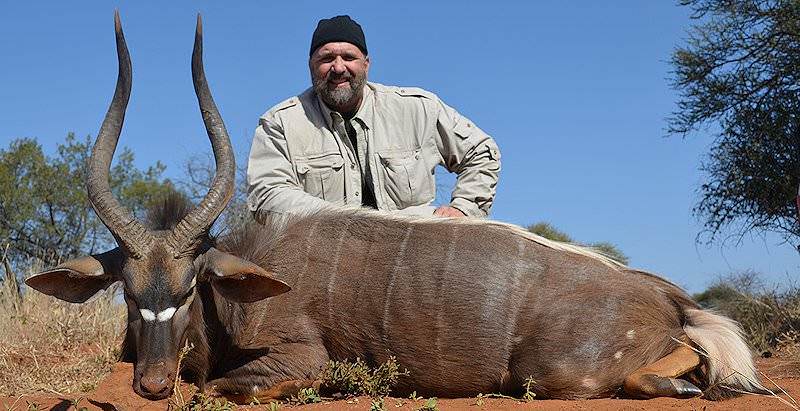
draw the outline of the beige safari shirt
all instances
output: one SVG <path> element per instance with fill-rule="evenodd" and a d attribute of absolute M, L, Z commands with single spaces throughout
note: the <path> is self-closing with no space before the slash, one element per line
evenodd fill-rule
<path fill-rule="evenodd" d="M 361 107 L 350 121 L 357 133 L 359 144 L 366 141 L 366 151 L 361 160 L 349 141 L 341 115 L 328 109 L 317 97 L 312 88 L 273 107 L 261 117 L 253 139 L 247 171 L 249 208 L 260 221 L 266 213 L 288 213 L 331 203 L 339 205 L 362 205 L 362 168 L 370 173 L 378 209 L 430 215 L 434 209 L 430 205 L 436 195 L 434 169 L 440 164 L 458 175 L 450 205 L 470 216 L 487 216 L 492 204 L 500 169 L 500 153 L 493 139 L 430 92 L 417 88 L 392 87 L 370 82 L 366 86 Z"/>

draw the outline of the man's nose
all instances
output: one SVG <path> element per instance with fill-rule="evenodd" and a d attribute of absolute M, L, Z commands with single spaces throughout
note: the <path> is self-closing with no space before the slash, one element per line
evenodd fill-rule
<path fill-rule="evenodd" d="M 332 71 L 336 74 L 342 74 L 346 72 L 347 70 L 346 65 L 345 67 L 344 61 L 341 57 L 337 57 L 333 62 L 331 68 Z"/>

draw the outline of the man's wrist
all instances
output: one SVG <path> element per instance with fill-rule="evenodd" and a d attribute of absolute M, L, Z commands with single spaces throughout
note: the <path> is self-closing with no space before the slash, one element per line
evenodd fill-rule
<path fill-rule="evenodd" d="M 451 200 L 450 207 L 457 209 L 469 217 L 485 217 L 486 213 L 478 207 L 475 203 L 465 199 L 456 197 Z"/>

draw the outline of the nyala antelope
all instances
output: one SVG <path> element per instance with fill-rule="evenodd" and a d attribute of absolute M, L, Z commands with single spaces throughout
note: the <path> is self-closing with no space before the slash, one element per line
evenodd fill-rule
<path fill-rule="evenodd" d="M 376 365 L 392 357 L 409 372 L 394 389 L 399 395 L 413 391 L 426 396 L 460 397 L 492 392 L 518 395 L 529 378 L 534 382 L 528 387 L 540 398 L 586 398 L 621 395 L 638 398 L 707 396 L 715 399 L 733 391 L 760 391 L 752 356 L 734 321 L 702 309 L 681 289 L 660 277 L 625 267 L 588 249 L 547 240 L 510 225 L 489 221 L 399 217 L 361 210 L 321 209 L 255 223 L 217 238 L 208 231 L 232 197 L 235 167 L 231 143 L 207 85 L 202 64 L 202 25 L 198 16 L 192 63 L 194 87 L 216 161 L 216 175 L 206 197 L 195 207 L 176 194 L 149 212 L 146 224 L 139 221 L 113 197 L 108 184 L 109 167 L 118 141 L 131 88 L 131 65 L 118 14 L 115 19 L 119 72 L 114 96 L 93 148 L 87 185 L 90 204 L 115 237 L 118 247 L 104 253 L 71 260 L 26 280 L 29 287 L 63 300 L 79 303 L 119 281 L 128 307 L 124 357 L 134 363 L 133 388 L 142 397 L 159 400 L 171 394 L 179 349 L 188 342 L 194 345 L 185 360 L 184 377 L 205 389 L 242 401 L 283 397 L 319 383 L 316 378 L 327 361 L 359 358 Z"/>

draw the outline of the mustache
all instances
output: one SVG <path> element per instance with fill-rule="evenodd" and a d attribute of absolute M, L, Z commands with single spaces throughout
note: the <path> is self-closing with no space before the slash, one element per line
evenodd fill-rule
<path fill-rule="evenodd" d="M 326 75 L 324 79 L 325 81 L 340 80 L 351 80 L 354 78 L 349 72 L 345 71 L 344 73 L 339 74 L 332 72 L 334 71 L 329 71 Z"/>

